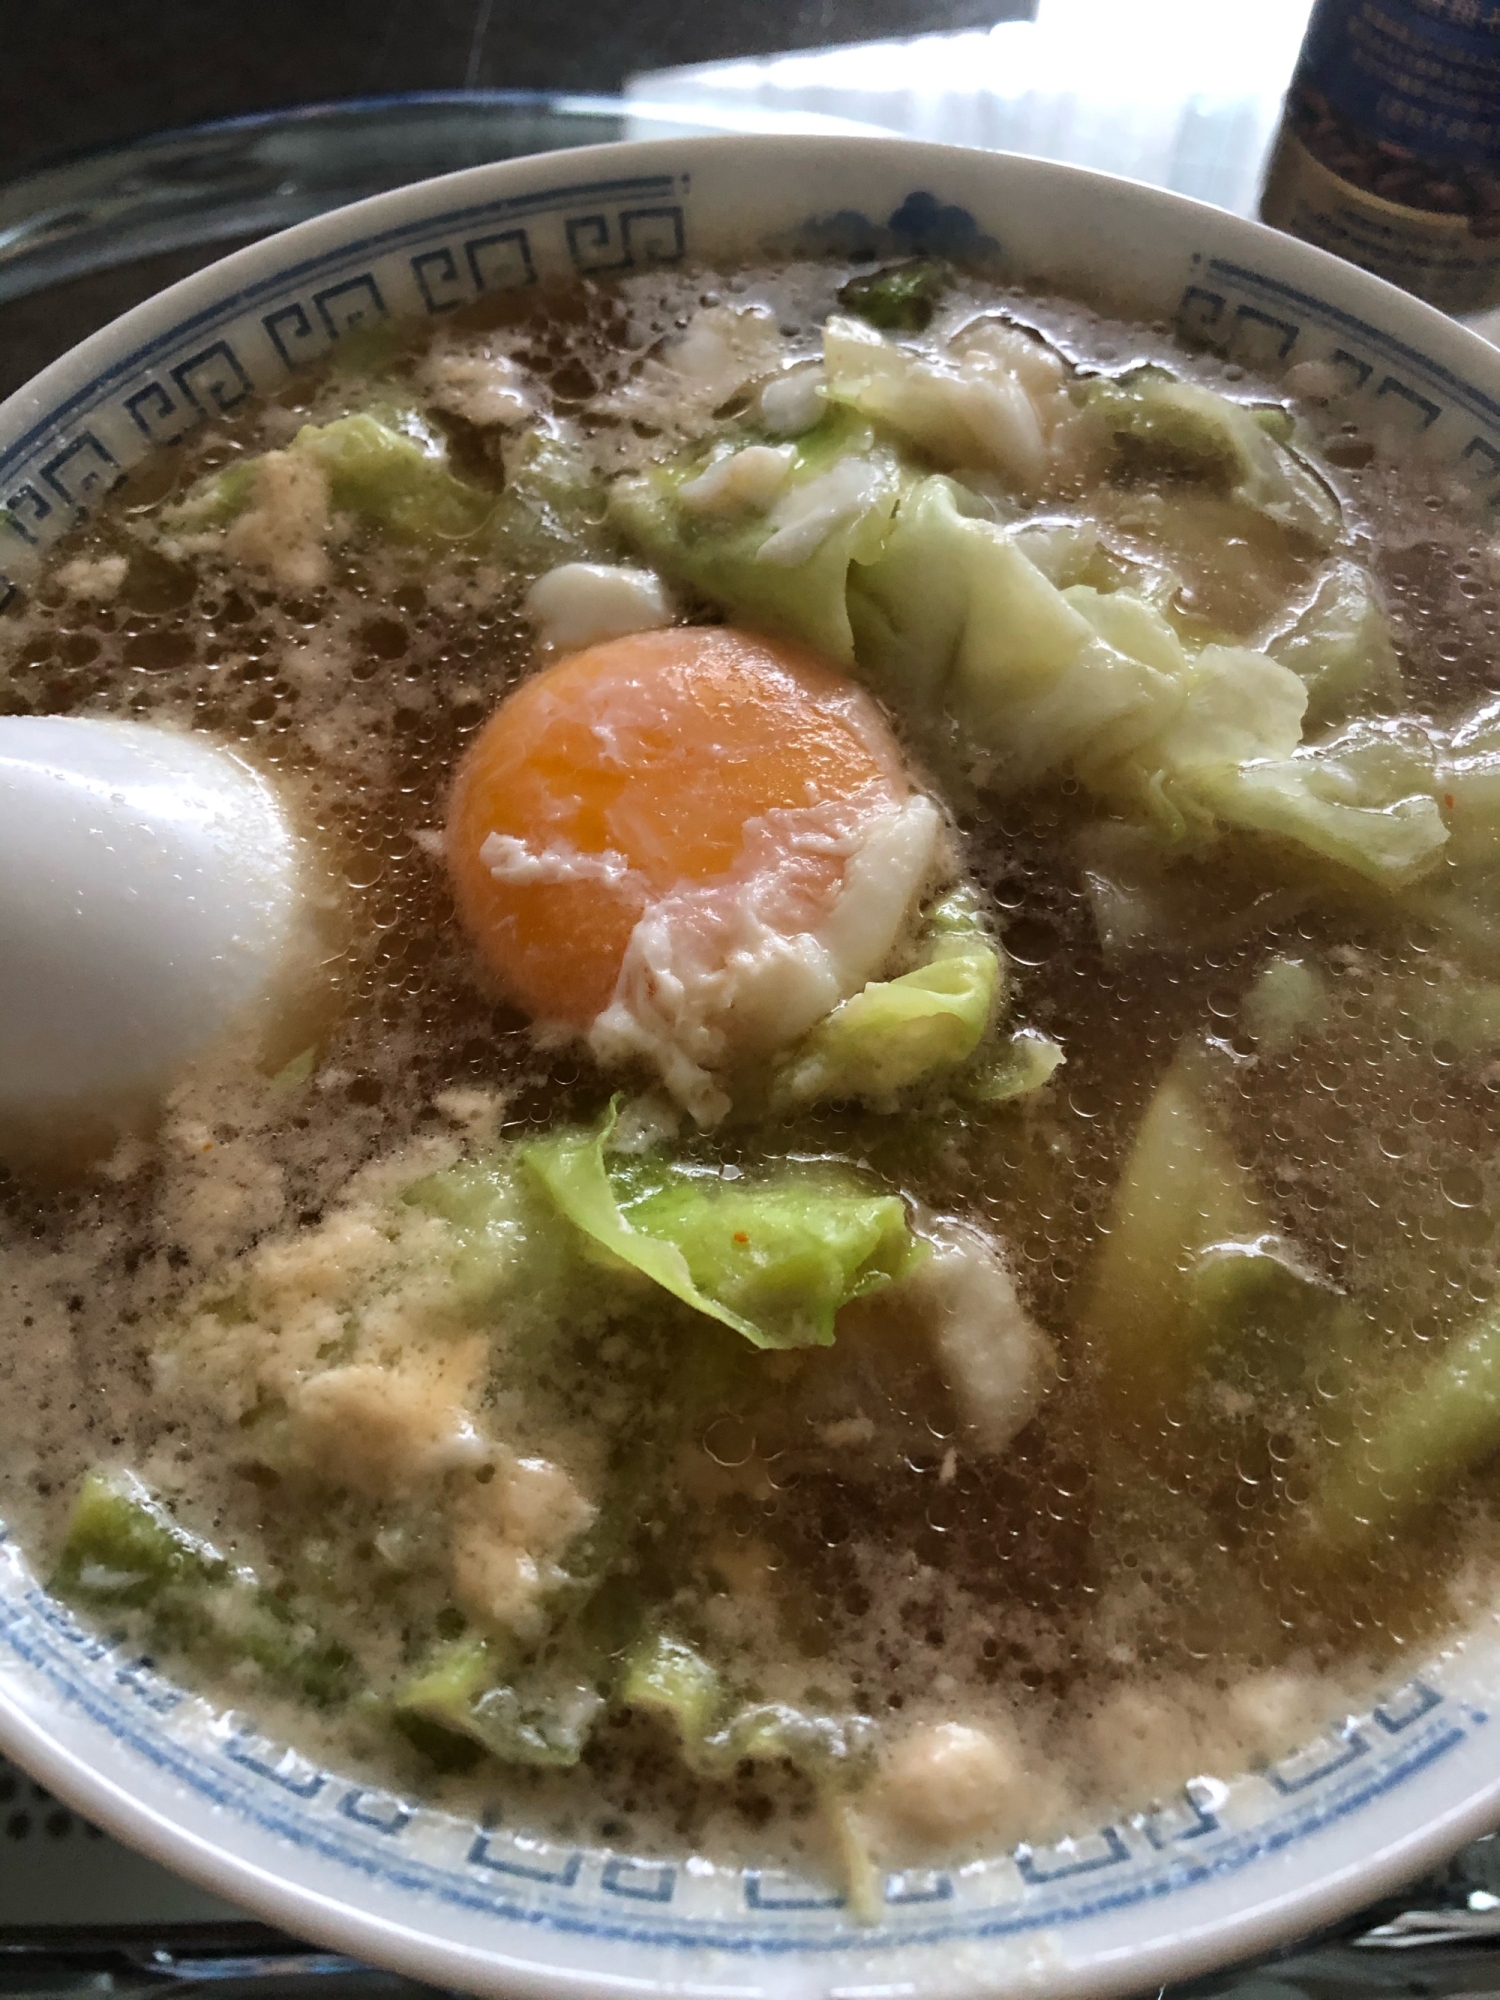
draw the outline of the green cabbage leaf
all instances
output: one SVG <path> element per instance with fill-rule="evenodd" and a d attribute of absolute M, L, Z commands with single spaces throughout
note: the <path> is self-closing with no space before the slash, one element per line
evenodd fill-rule
<path fill-rule="evenodd" d="M 1063 1048 L 1054 1038 L 1035 1028 L 1021 1027 L 1006 1036 L 992 1058 L 977 1065 L 964 1082 L 964 1094 L 976 1103 L 993 1106 L 1016 1102 L 1034 1094 L 1046 1085 L 1066 1060 Z"/>
<path fill-rule="evenodd" d="M 673 1730 L 683 1762 L 699 1776 L 728 1778 L 740 1763 L 787 1762 L 818 1782 L 848 1782 L 865 1772 L 871 1760 L 875 1730 L 867 1717 L 781 1702 L 735 1702 L 715 1668 L 695 1648 L 668 1634 L 660 1633 L 641 1640 L 626 1658 L 616 1689 L 617 1704 L 657 1716 Z"/>
<path fill-rule="evenodd" d="M 1059 591 L 1004 529 L 966 512 L 963 492 L 948 478 L 933 476 L 919 482 L 903 500 L 881 554 L 850 575 L 849 610 L 859 664 L 877 692 L 920 727 L 947 712 L 978 778 L 999 789 L 1017 791 L 1105 743 L 1119 755 L 1153 735 L 1177 712 L 1187 660 L 1180 642 L 1162 617 L 1140 600 L 1079 585 Z"/>
<path fill-rule="evenodd" d="M 1377 600 L 1371 578 L 1358 564 L 1340 559 L 1320 578 L 1312 599 L 1287 629 L 1268 641 L 1265 648 L 1270 656 L 1297 674 L 1307 688 L 1307 724 L 1316 726 L 1342 721 L 1357 702 L 1378 696 L 1399 697 L 1402 675 L 1387 619 Z"/>
<path fill-rule="evenodd" d="M 938 300 L 953 286 L 952 268 L 938 258 L 918 257 L 851 278 L 838 292 L 839 303 L 871 325 L 890 332 L 921 332 L 931 323 Z"/>
<path fill-rule="evenodd" d="M 681 491 L 729 454 L 702 454 L 614 483 L 609 510 L 613 524 L 670 575 L 716 601 L 750 627 L 797 638 L 835 660 L 853 661 L 853 640 L 846 604 L 846 584 L 851 563 L 877 555 L 904 479 L 899 461 L 867 425 L 845 412 L 834 412 L 786 447 L 790 469 L 778 490 L 761 505 L 699 509 Z"/>
<path fill-rule="evenodd" d="M 605 1164 L 605 1148 L 619 1114 L 615 1103 L 594 1131 L 570 1131 L 520 1147 L 518 1156 L 570 1222 L 612 1259 L 619 1260 L 691 1308 L 734 1330 L 760 1349 L 832 1344 L 837 1310 L 900 1277 L 920 1253 L 899 1197 L 873 1194 L 848 1170 L 817 1165 L 787 1167 L 759 1181 L 735 1181 L 653 1161 L 621 1161 L 614 1173 Z"/>
<path fill-rule="evenodd" d="M 1115 438 L 1189 470 L 1217 478 L 1234 499 L 1321 548 L 1332 547 L 1342 530 L 1341 509 L 1331 492 L 1293 450 L 1291 414 L 1280 405 L 1257 408 L 1235 401 L 1201 384 L 1178 380 L 1154 365 L 1123 378 L 1098 381 L 1088 390 L 1087 407 Z"/>
<path fill-rule="evenodd" d="M 252 1570 L 231 1563 L 217 1548 L 185 1529 L 137 1476 L 129 1471 L 95 1471 L 86 1476 L 71 1513 L 64 1545 L 49 1587 L 60 1597 L 96 1612 L 128 1610 L 142 1614 L 158 1641 L 218 1667 L 251 1664 L 272 1684 L 325 1707 L 352 1694 L 356 1677 L 352 1655 L 260 1584 Z"/>
<path fill-rule="evenodd" d="M 1336 1556 L 1360 1547 L 1377 1547 L 1411 1518 L 1435 1502 L 1466 1473 L 1500 1452 L 1500 1314 L 1490 1310 L 1476 1319 L 1414 1377 L 1392 1383 L 1375 1412 L 1329 1464 L 1315 1487 L 1307 1517 L 1309 1535 L 1320 1553 Z"/>
<path fill-rule="evenodd" d="M 418 545 L 463 540 L 478 534 L 495 510 L 496 494 L 459 479 L 452 471 L 442 435 L 417 412 L 395 406 L 385 406 L 300 428 L 286 450 L 319 466 L 327 477 L 330 505 L 400 542 Z M 163 520 L 173 529 L 226 527 L 253 502 L 258 459 L 246 458 L 198 483 L 181 502 L 164 511 Z"/>
<path fill-rule="evenodd" d="M 786 1064 L 778 1085 L 778 1098 L 793 1104 L 828 1098 L 884 1098 L 964 1062 L 975 1051 L 994 1018 L 1004 990 L 1004 958 L 984 929 L 977 899 L 960 890 L 941 899 L 928 916 L 918 948 L 922 962 L 905 975 L 869 983 L 818 1023 Z"/>
<path fill-rule="evenodd" d="M 566 1661 L 555 1670 L 536 1665 L 513 1679 L 503 1677 L 508 1663 L 501 1649 L 485 1638 L 470 1635 L 443 1648 L 396 1693 L 392 1708 L 396 1726 L 432 1761 L 444 1768 L 461 1768 L 483 1753 L 506 1765 L 567 1769 L 578 1763 L 605 1702 L 589 1682 L 569 1673 Z"/>

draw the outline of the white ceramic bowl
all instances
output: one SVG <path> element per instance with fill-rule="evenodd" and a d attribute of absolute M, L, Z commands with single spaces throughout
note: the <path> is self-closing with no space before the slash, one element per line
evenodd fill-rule
<path fill-rule="evenodd" d="M 0 1540 L 0 1746 L 74 1807 L 165 1863 L 289 1930 L 441 1985 L 505 1994 L 884 1995 L 1105 1994 L 1183 1977 L 1336 1919 L 1500 1820 L 1500 1640 L 1478 1634 L 1457 1658 L 1429 1662 L 1372 1714 L 1343 1719 L 1283 1763 L 1224 1787 L 1197 1784 L 1163 1809 L 959 1870 L 891 1876 L 878 1926 L 857 1925 L 823 1885 L 782 1875 L 538 1842 L 504 1826 L 481 1828 L 355 1782 L 224 1718 L 103 1644 L 37 1586 L 14 1543 Z M 213 265 L 95 335 L 0 408 L 0 572 L 20 582 L 41 548 L 95 507 L 141 454 L 273 386 L 348 330 L 388 315 L 438 316 L 484 291 L 553 273 L 621 271 L 654 259 L 744 257 L 766 242 L 999 251 L 1015 278 L 1107 296 L 1125 311 L 1172 322 L 1249 364 L 1323 358 L 1375 409 L 1488 490 L 1500 488 L 1500 352 L 1392 287 L 1262 227 L 1154 190 L 1036 161 L 894 141 L 790 137 L 671 140 L 508 161 L 397 191 L 309 222 Z"/>

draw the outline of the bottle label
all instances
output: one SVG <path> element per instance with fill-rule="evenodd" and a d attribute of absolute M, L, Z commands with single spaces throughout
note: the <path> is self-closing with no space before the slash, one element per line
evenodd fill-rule
<path fill-rule="evenodd" d="M 1500 0 L 1318 0 L 1310 21 L 1262 201 L 1264 219 L 1337 252 L 1452 311 L 1476 310 L 1500 294 Z"/>
<path fill-rule="evenodd" d="M 1488 165 L 1500 158 L 1500 5 L 1494 0 L 1320 0 L 1311 17 L 1292 93 L 1315 101 L 1313 130 L 1298 130 L 1315 155 L 1344 174 L 1380 153 L 1399 179 L 1399 156 L 1437 166 Z M 1408 174 L 1404 183 L 1377 190 L 1389 198 L 1419 206 L 1449 207 L 1440 190 L 1424 190 L 1420 174 Z M 1353 156 L 1347 163 L 1332 155 L 1343 142 L 1353 144 Z M 1438 192 L 1436 202 L 1413 197 Z"/>
<path fill-rule="evenodd" d="M 1342 178 L 1316 158 L 1293 131 L 1284 131 L 1272 159 L 1262 199 L 1262 216 L 1274 226 L 1325 248 L 1453 313 L 1475 312 L 1500 303 L 1500 238 L 1475 237 L 1468 216 L 1436 213 L 1385 200 Z"/>

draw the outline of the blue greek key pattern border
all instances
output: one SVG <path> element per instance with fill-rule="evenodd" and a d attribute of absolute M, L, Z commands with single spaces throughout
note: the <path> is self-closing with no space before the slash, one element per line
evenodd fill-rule
<path fill-rule="evenodd" d="M 0 608 L 7 602 L 43 547 L 85 517 L 146 450 L 180 440 L 197 424 L 234 413 L 255 391 L 271 388 L 350 333 L 393 317 L 437 318 L 490 292 L 535 284 L 544 273 L 609 274 L 685 258 L 690 252 L 690 186 L 687 174 L 656 173 L 560 186 L 420 217 L 272 271 L 138 346 L 78 389 L 0 454 Z M 1500 505 L 1500 405 L 1428 356 L 1339 307 L 1246 266 L 1195 252 L 1176 316 L 1183 337 L 1255 366 L 1278 368 L 1308 357 L 1326 362 L 1380 414 L 1428 441 L 1495 504 Z M 927 247 L 933 233 L 962 251 L 1001 252 L 969 212 L 913 191 L 882 226 L 855 215 L 832 218 Z M 812 219 L 803 233 L 831 226 Z"/>
<path fill-rule="evenodd" d="M 1253 368 L 1277 370 L 1308 357 L 1325 362 L 1342 377 L 1345 388 L 1368 402 L 1377 421 L 1437 448 L 1491 504 L 1500 504 L 1500 404 L 1424 353 L 1359 317 L 1259 271 L 1226 260 L 1197 255 L 1179 303 L 1176 327 L 1183 338 Z"/>
<path fill-rule="evenodd" d="M 215 1805 L 296 1848 L 318 1854 L 361 1877 L 506 1921 L 620 1942 L 747 1954 L 859 1951 L 1000 1938 L 1083 1922 L 1105 1912 L 1167 1897 L 1214 1877 L 1229 1876 L 1355 1812 L 1471 1739 L 1489 1718 L 1418 1679 L 1393 1692 L 1364 1723 L 1334 1730 L 1265 1773 L 1268 1809 L 1256 1825 L 1234 1829 L 1218 1822 L 1215 1787 L 1198 1780 L 1175 1806 L 1048 1847 L 1023 1846 L 980 1881 L 940 1869 L 897 1872 L 884 1879 L 881 1923 L 855 1926 L 826 1885 L 768 1870 L 746 1869 L 740 1879 L 740 1904 L 754 1927 L 734 1920 L 722 1872 L 715 1886 L 719 1907 L 693 1910 L 689 1871 L 675 1861 L 538 1842 L 496 1827 L 475 1827 L 323 1768 L 299 1753 L 242 1728 L 206 1752 L 174 1739 L 170 1718 L 190 1698 L 143 1664 L 119 1653 L 38 1587 L 0 1598 L 0 1646 L 109 1736 Z M 454 1861 L 446 1868 L 416 1854 L 405 1837 L 418 1823 L 449 1831 Z"/>
<path fill-rule="evenodd" d="M 543 273 L 612 274 L 685 258 L 688 249 L 687 176 L 657 174 L 571 185 L 458 209 L 376 233 L 258 279 L 134 349 L 79 389 L 0 454 L 0 609 L 5 606 L 37 550 L 80 521 L 146 450 L 180 441 L 195 425 L 232 414 L 256 391 L 274 387 L 287 373 L 321 357 L 342 337 L 393 317 L 436 317 L 491 292 L 536 283 Z"/>

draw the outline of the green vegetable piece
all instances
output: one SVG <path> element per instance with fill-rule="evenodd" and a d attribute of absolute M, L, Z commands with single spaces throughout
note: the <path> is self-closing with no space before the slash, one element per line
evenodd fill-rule
<path fill-rule="evenodd" d="M 866 424 L 844 412 L 832 412 L 794 444 L 791 472 L 769 509 L 737 513 L 696 512 L 678 497 L 682 486 L 706 469 L 702 456 L 614 483 L 610 505 L 611 521 L 659 567 L 720 604 L 746 625 L 799 639 L 833 659 L 851 662 L 855 648 L 845 599 L 850 563 L 868 560 L 879 552 L 903 479 L 899 461 Z"/>
<path fill-rule="evenodd" d="M 503 1309 L 513 1341 L 546 1344 L 561 1327 L 576 1326 L 585 1316 L 608 1313 L 613 1303 L 594 1266 L 579 1258 L 577 1238 L 548 1195 L 522 1167 L 513 1148 L 491 1156 L 461 1161 L 406 1188 L 401 1198 L 405 1203 L 441 1217 L 456 1233 L 450 1281 L 472 1321 L 485 1324 Z"/>
<path fill-rule="evenodd" d="M 97 1610 L 141 1610 L 164 1642 L 215 1663 L 251 1660 L 274 1682 L 321 1705 L 337 1702 L 353 1691 L 353 1660 L 347 1649 L 321 1635 L 257 1582 L 252 1570 L 234 1567 L 210 1544 L 184 1530 L 133 1473 L 91 1473 L 80 1490 L 52 1587 L 59 1595 Z"/>
<path fill-rule="evenodd" d="M 1426 733 L 1414 725 L 1356 723 L 1331 740 L 1299 748 L 1290 755 L 1230 764 L 1197 766 L 1181 778 L 1177 788 L 1229 824 L 1293 841 L 1308 852 L 1385 888 L 1400 888 L 1430 872 L 1440 860 L 1448 837 L 1437 795 L 1436 751 Z"/>
<path fill-rule="evenodd" d="M 889 980 L 872 982 L 834 1010 L 810 1032 L 784 1068 L 776 1093 L 784 1102 L 807 1103 L 823 1098 L 886 1097 L 966 1060 L 978 1046 L 997 1009 L 1004 985 L 1003 957 L 984 932 L 976 903 L 963 891 L 944 897 L 928 917 L 920 947 L 924 961 L 910 972 Z"/>
<path fill-rule="evenodd" d="M 1328 1555 L 1368 1547 L 1398 1531 L 1403 1523 L 1435 1502 L 1464 1475 L 1500 1451 L 1500 1313 L 1489 1312 L 1462 1333 L 1414 1379 L 1395 1388 L 1367 1431 L 1367 1441 L 1351 1441 L 1334 1459 L 1314 1491 L 1308 1517 L 1310 1532 Z"/>
<path fill-rule="evenodd" d="M 1088 393 L 1087 404 L 1114 436 L 1185 466 L 1189 471 L 1217 476 L 1234 498 L 1320 548 L 1332 547 L 1342 530 L 1342 514 L 1334 495 L 1291 449 L 1292 421 L 1285 409 L 1254 409 L 1198 384 L 1178 380 L 1159 368 L 1148 366 L 1123 379 L 1095 382 Z"/>
<path fill-rule="evenodd" d="M 864 1716 L 826 1713 L 778 1702 L 731 1704 L 718 1672 L 696 1649 L 670 1635 L 660 1633 L 640 1643 L 628 1657 L 615 1688 L 619 1705 L 659 1715 L 675 1732 L 684 1762 L 699 1776 L 727 1777 L 740 1762 L 789 1762 L 814 1780 L 849 1780 L 866 1766 L 874 1729 Z"/>
<path fill-rule="evenodd" d="M 278 1095 L 289 1094 L 301 1088 L 311 1077 L 316 1066 L 318 1051 L 316 1045 L 310 1045 L 288 1060 L 270 1079 L 269 1090 Z"/>
<path fill-rule="evenodd" d="M 394 407 L 348 415 L 321 426 L 308 425 L 299 430 L 287 450 L 318 465 L 326 476 L 333 510 L 351 515 L 395 540 L 416 545 L 463 540 L 476 535 L 494 513 L 496 495 L 458 479 L 451 471 L 442 437 L 415 412 Z M 180 504 L 163 511 L 168 526 L 188 529 L 227 526 L 254 501 L 259 459 L 244 459 L 199 483 Z"/>
<path fill-rule="evenodd" d="M 741 1762 L 788 1762 L 814 1780 L 849 1784 L 862 1774 L 872 1754 L 874 1728 L 868 1718 L 858 1715 L 817 1713 L 782 1702 L 750 1704 L 740 1708 L 704 1743 L 703 1754 L 706 1768 L 726 1776 Z"/>
<path fill-rule="evenodd" d="M 718 1672 L 696 1649 L 669 1634 L 658 1633 L 641 1641 L 627 1657 L 615 1686 L 615 1701 L 619 1706 L 657 1716 L 674 1734 L 683 1763 L 698 1777 L 724 1780 L 742 1763 L 788 1762 L 812 1781 L 831 1834 L 850 1907 L 860 1921 L 877 1921 L 880 1907 L 879 1884 L 871 1859 L 847 1806 L 847 1795 L 867 1776 L 873 1760 L 874 1728 L 868 1717 L 828 1713 L 781 1703 L 731 1704 Z"/>
<path fill-rule="evenodd" d="M 965 513 L 959 488 L 942 476 L 920 480 L 903 499 L 880 554 L 850 571 L 848 605 L 862 675 L 927 738 L 938 759 L 953 760 L 944 717 L 952 718 L 967 764 L 995 790 L 1020 790 L 1099 748 L 1113 758 L 1164 726 L 1178 714 L 1189 660 L 1170 625 L 1143 601 L 1078 586 L 1060 591 L 1028 557 L 1020 543 L 995 523 Z"/>
<path fill-rule="evenodd" d="M 257 475 L 258 456 L 235 461 L 223 470 L 198 481 L 181 500 L 163 507 L 163 519 L 169 527 L 195 530 L 225 527 L 251 504 Z"/>
<path fill-rule="evenodd" d="M 1186 1311 L 1182 1338 L 1184 1350 L 1198 1356 L 1205 1374 L 1260 1389 L 1298 1390 L 1310 1366 L 1326 1364 L 1338 1370 L 1358 1353 L 1363 1319 L 1330 1282 L 1305 1269 L 1290 1246 L 1270 1233 L 1251 1240 L 1214 1243 L 1191 1260 L 1186 1275 Z"/>
<path fill-rule="evenodd" d="M 538 1686 L 520 1688 L 501 1684 L 478 1695 L 471 1709 L 466 1729 L 492 1757 L 505 1764 L 567 1769 L 577 1764 L 605 1702 L 591 1686 L 563 1681 L 552 1685 L 539 1678 Z"/>
<path fill-rule="evenodd" d="M 700 1769 L 703 1744 L 711 1734 L 724 1704 L 724 1691 L 717 1671 L 693 1647 L 667 1634 L 657 1632 L 636 1645 L 625 1660 L 616 1688 L 616 1700 L 624 1707 L 657 1715 L 675 1731 L 690 1769 Z"/>
<path fill-rule="evenodd" d="M 1307 724 L 1314 726 L 1344 719 L 1354 704 L 1376 696 L 1400 696 L 1401 673 L 1388 622 L 1375 596 L 1373 580 L 1358 564 L 1342 560 L 1335 563 L 1320 580 L 1312 600 L 1286 631 L 1266 643 L 1268 653 L 1299 676 L 1308 690 Z"/>
<path fill-rule="evenodd" d="M 964 1082 L 964 1094 L 978 1103 L 991 1106 L 1014 1102 L 1043 1088 L 1066 1059 L 1063 1048 L 1055 1039 L 1036 1029 L 1022 1027 L 1007 1037 L 994 1057 L 978 1067 Z"/>
<path fill-rule="evenodd" d="M 605 1165 L 604 1149 L 619 1114 L 616 1099 L 594 1132 L 570 1132 L 523 1147 L 519 1156 L 571 1222 L 595 1243 L 689 1306 L 731 1328 L 760 1349 L 832 1344 L 836 1311 L 899 1277 L 920 1253 L 898 1197 L 871 1195 L 851 1173 L 827 1168 L 790 1169 L 756 1184 L 742 1184 L 678 1169 L 647 1169 L 617 1187 Z"/>
<path fill-rule="evenodd" d="M 395 1723 L 421 1751 L 446 1768 L 462 1768 L 483 1753 L 509 1765 L 566 1768 L 577 1763 L 604 1702 L 591 1687 L 574 1683 L 565 1666 L 554 1675 L 537 1665 L 513 1683 L 503 1678 L 508 1656 L 491 1641 L 471 1635 L 440 1649 L 421 1672 L 397 1691 L 393 1704 Z"/>
<path fill-rule="evenodd" d="M 1262 1235 L 1262 1212 L 1249 1175 L 1239 1167 L 1211 1117 L 1205 1096 L 1206 1058 L 1199 1050 L 1182 1050 L 1157 1088 L 1138 1129 L 1113 1198 L 1109 1230 L 1097 1260 L 1085 1324 L 1108 1401 L 1127 1428 L 1142 1420 L 1149 1426 L 1192 1379 L 1203 1356 L 1192 1336 L 1188 1274 L 1194 1258 L 1214 1244 L 1252 1240 Z"/>
<path fill-rule="evenodd" d="M 494 1646 L 484 1638 L 471 1635 L 440 1648 L 415 1676 L 398 1688 L 391 1705 L 394 1724 L 439 1770 L 461 1770 L 471 1767 L 485 1752 L 468 1727 L 474 1699 L 495 1683 L 500 1665 Z"/>
<path fill-rule="evenodd" d="M 134 1473 L 89 1473 L 75 1502 L 62 1555 L 51 1585 L 60 1595 L 98 1605 L 148 1606 L 166 1589 L 184 1584 L 198 1588 L 224 1582 L 231 1574 L 229 1562 L 210 1544 L 183 1528 Z"/>
<path fill-rule="evenodd" d="M 565 1256 L 552 1231 L 535 1227 L 534 1206 L 511 1163 L 505 1157 L 461 1162 L 414 1183 L 401 1194 L 404 1203 L 440 1217 L 456 1229 L 460 1247 L 452 1269 L 453 1283 L 476 1319 L 492 1313 L 502 1298 L 525 1285 L 533 1295 L 553 1297 L 566 1278 L 560 1268 Z"/>
<path fill-rule="evenodd" d="M 921 332 L 931 323 L 937 303 L 953 282 L 951 270 L 943 261 L 931 258 L 915 258 L 855 277 L 842 286 L 837 295 L 841 304 L 874 326 L 889 332 Z"/>
<path fill-rule="evenodd" d="M 453 476 L 440 437 L 418 417 L 404 412 L 387 420 L 370 412 L 342 417 L 324 426 L 305 426 L 294 439 L 291 449 L 316 461 L 328 476 L 332 505 L 337 511 L 350 512 L 396 539 L 414 544 L 462 540 L 476 534 L 493 512 L 495 496 Z"/>
<path fill-rule="evenodd" d="M 617 553 L 614 538 L 601 522 L 602 494 L 598 477 L 581 453 L 562 437 L 540 425 L 530 429 L 506 448 L 506 480 L 483 537 L 485 548 L 521 567 L 538 571 L 572 559 L 612 560 Z"/>

